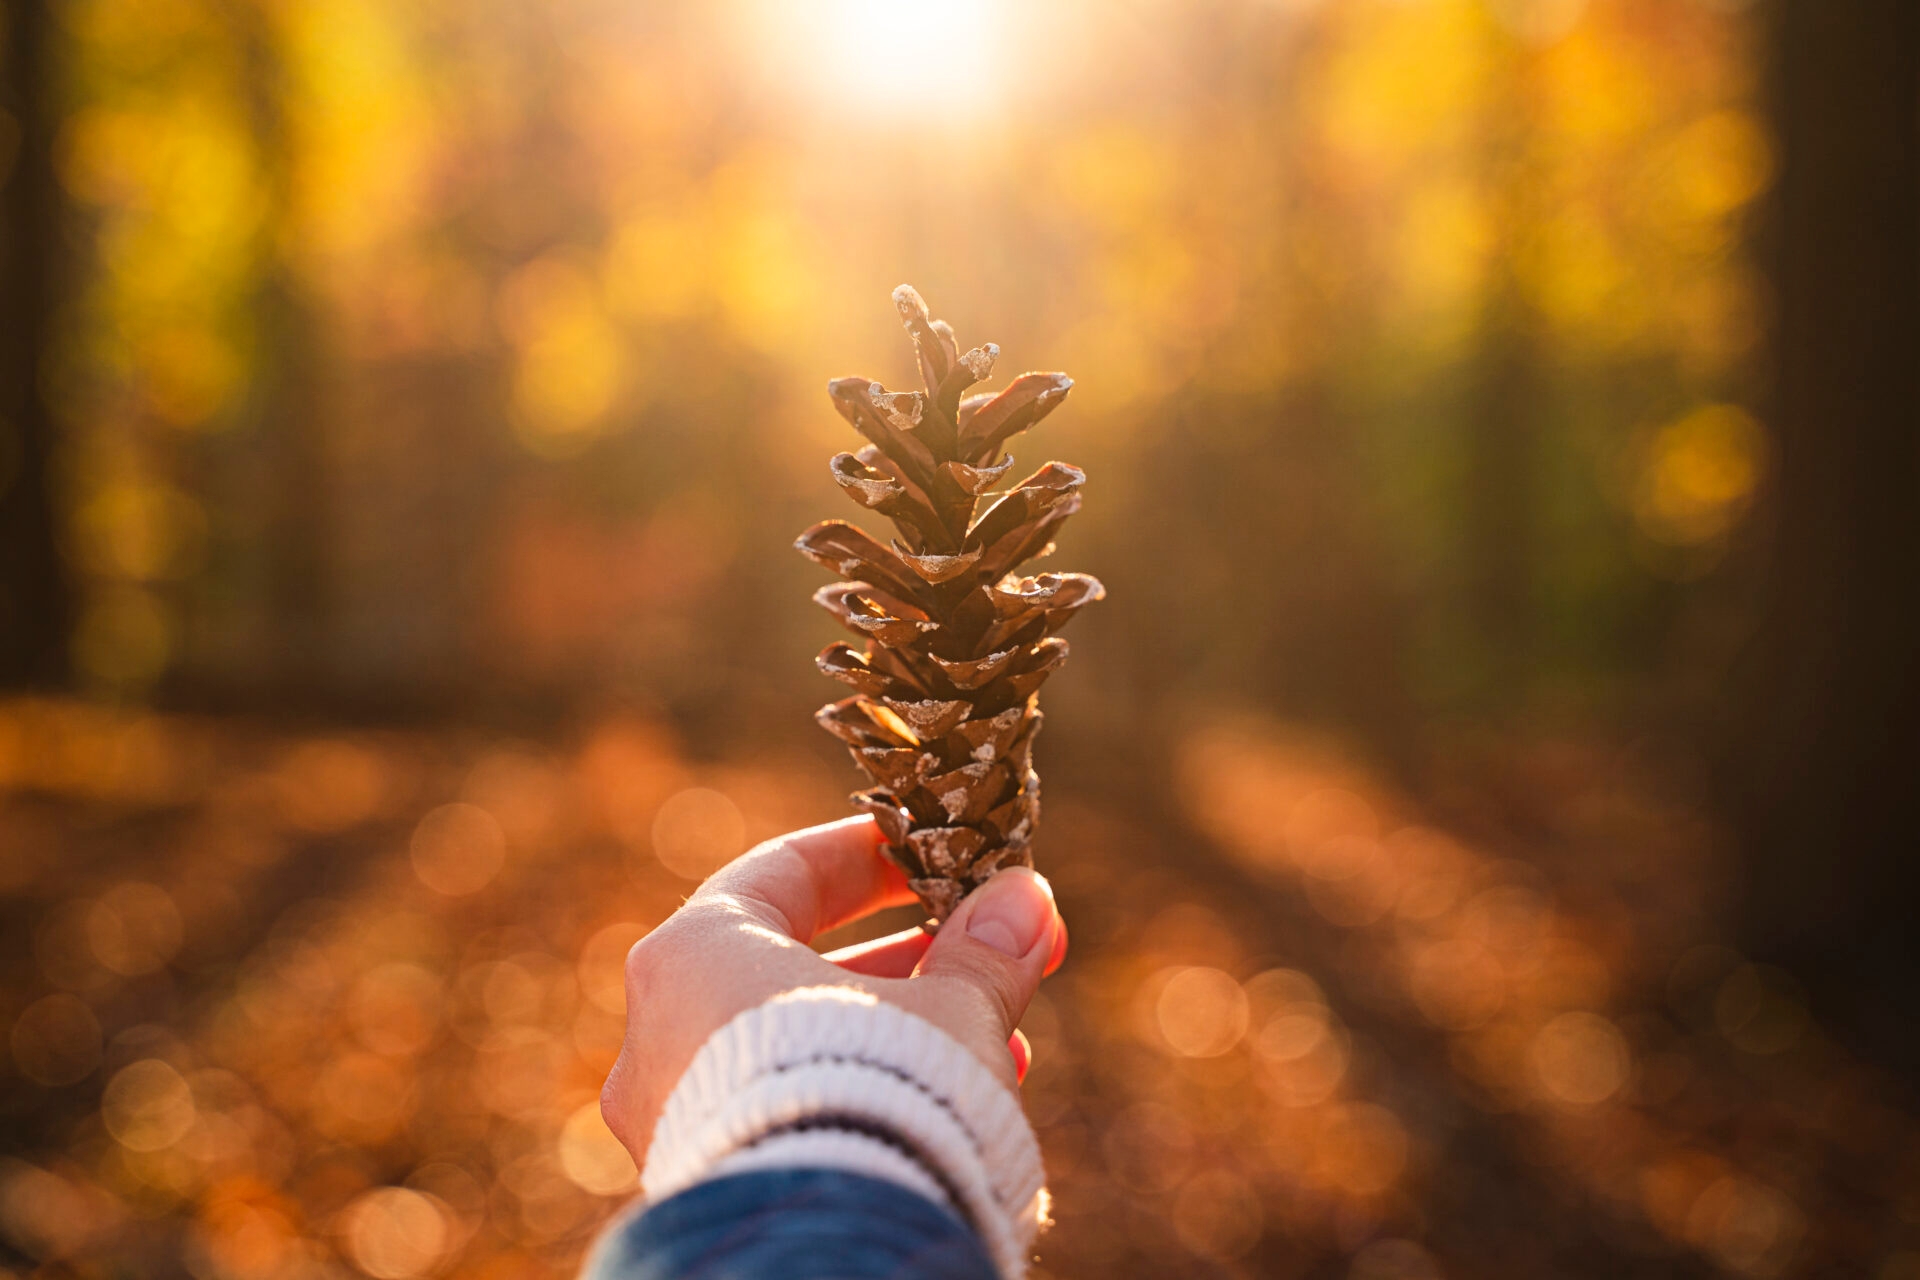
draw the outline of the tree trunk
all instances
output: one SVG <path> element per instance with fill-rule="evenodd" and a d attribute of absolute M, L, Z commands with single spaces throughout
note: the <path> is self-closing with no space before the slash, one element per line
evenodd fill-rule
<path fill-rule="evenodd" d="M 6 58 L 4 115 L 0 115 L 0 174 L 5 200 L 4 260 L 0 262 L 0 306 L 4 311 L 4 346 L 0 346 L 0 687 L 49 687 L 63 684 L 67 673 L 66 648 L 72 604 L 57 540 L 49 470 L 56 426 L 41 387 L 40 366 L 49 338 L 57 273 L 61 262 L 61 193 L 52 168 L 53 113 L 47 12 L 40 0 L 9 0 L 3 34 Z"/>
<path fill-rule="evenodd" d="M 265 488 L 273 503 L 264 520 L 266 634 L 271 640 L 263 694 L 278 706 L 302 709 L 327 708 L 337 690 L 338 674 L 331 659 L 336 604 L 331 561 L 334 472 L 326 444 L 318 326 L 283 245 L 293 209 L 297 156 L 287 117 L 288 75 L 281 55 L 272 9 L 253 0 L 237 0 L 231 5 L 245 54 L 249 113 L 257 159 L 268 193 L 269 247 L 261 262 L 252 305 L 258 334 L 250 430 L 262 455 Z"/>
<path fill-rule="evenodd" d="M 1499 234 L 1482 308 L 1465 438 L 1467 477 L 1463 503 L 1467 600 L 1481 661 L 1476 690 L 1483 707 L 1506 710 L 1524 703 L 1535 660 L 1535 589 L 1538 570 L 1537 441 L 1544 385 L 1538 348 L 1539 317 L 1524 296 L 1515 263 L 1538 221 L 1536 207 L 1540 178 L 1533 156 L 1533 52 L 1500 35 L 1484 133 L 1486 174 Z"/>
<path fill-rule="evenodd" d="M 1920 9 L 1912 0 L 1782 0 L 1775 12 L 1772 94 L 1782 162 L 1768 253 L 1779 305 L 1771 418 L 1776 451 L 1766 566 L 1754 636 L 1732 683 L 1721 780 L 1742 841 L 1747 876 L 1740 920 L 1747 946 L 1795 966 L 1828 1014 L 1875 1051 L 1920 1063 L 1920 928 L 1915 928 L 1915 802 L 1920 796 L 1920 309 L 1920 203 L 1915 200 L 1920 101 L 1915 65 Z"/>

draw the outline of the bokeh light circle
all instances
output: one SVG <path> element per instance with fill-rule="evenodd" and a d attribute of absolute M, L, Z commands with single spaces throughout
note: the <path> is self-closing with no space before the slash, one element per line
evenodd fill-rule
<path fill-rule="evenodd" d="M 431 1273 L 441 1261 L 452 1238 L 446 1213 L 430 1195 L 402 1187 L 383 1187 L 362 1194 L 343 1211 L 343 1231 L 348 1253 L 362 1271 L 378 1280 L 411 1280 Z"/>
<path fill-rule="evenodd" d="M 1228 1169 L 1211 1169 L 1200 1172 L 1183 1184 L 1174 1199 L 1172 1218 L 1176 1236 L 1189 1250 L 1206 1257 L 1228 1261 L 1245 1255 L 1259 1242 L 1264 1228 L 1264 1211 L 1258 1195 L 1245 1178 Z"/>
<path fill-rule="evenodd" d="M 1156 1023 L 1169 1046 L 1181 1056 L 1196 1058 L 1217 1057 L 1236 1046 L 1247 1029 L 1249 1010 L 1246 993 L 1232 977 L 1220 969 L 1203 966 L 1182 968 L 1167 979 L 1155 1004 Z"/>
<path fill-rule="evenodd" d="M 101 1118 L 110 1135 L 127 1150 L 144 1153 L 162 1150 L 181 1140 L 192 1126 L 196 1117 L 196 1108 L 190 1088 L 179 1072 L 164 1060 L 151 1058 L 138 1061 L 120 1070 L 107 1085 L 100 1106 Z"/>
<path fill-rule="evenodd" d="M 746 824 L 737 806 L 725 793 L 706 787 L 691 787 L 678 792 L 663 802 L 652 824 L 652 848 L 657 859 L 671 872 L 689 880 L 701 880 L 743 850 Z"/>
<path fill-rule="evenodd" d="M 1315 1172 L 1320 1182 L 1358 1196 L 1378 1195 L 1393 1186 L 1405 1168 L 1409 1154 L 1408 1135 L 1396 1115 L 1385 1107 L 1369 1103 L 1334 1105 L 1323 1119 L 1316 1150 Z"/>
<path fill-rule="evenodd" d="M 87 913 L 86 930 L 91 952 L 104 968 L 123 976 L 138 976 L 160 969 L 174 957 L 182 943 L 183 927 L 180 913 L 172 897 L 158 886 L 134 880 L 116 884 L 91 905 Z"/>
<path fill-rule="evenodd" d="M 465 896 L 482 890 L 497 876 L 505 863 L 505 836 L 499 823 L 483 808 L 458 801 L 429 811 L 417 824 L 410 843 L 411 858 L 416 875 L 428 888 L 450 897 Z"/>
<path fill-rule="evenodd" d="M 16 1019 L 9 1035 L 9 1046 L 17 1069 L 28 1079 L 45 1086 L 59 1086 L 73 1083 L 91 1074 L 100 1062 L 102 1050 L 102 1029 L 90 1006 L 68 993 L 54 993 L 27 1006 Z"/>
<path fill-rule="evenodd" d="M 358 1040 L 369 1049 L 382 1055 L 401 1056 L 418 1053 L 432 1043 L 440 1025 L 444 983 L 427 969 L 408 962 L 393 962 L 372 968 L 356 982 L 348 1000 L 347 1012 Z"/>
<path fill-rule="evenodd" d="M 580 1106 L 568 1117 L 559 1139 L 559 1156 L 561 1168 L 575 1185 L 595 1195 L 610 1196 L 631 1192 L 637 1184 L 637 1170 L 629 1153 L 607 1127 L 597 1101 Z"/>
<path fill-rule="evenodd" d="M 1561 1014 L 1550 1021 L 1533 1037 L 1528 1054 L 1537 1081 L 1549 1098 L 1574 1107 L 1594 1106 L 1616 1095 L 1626 1085 L 1631 1068 L 1631 1056 L 1626 1040 L 1612 1022 L 1594 1013 L 1578 1011 Z"/>
<path fill-rule="evenodd" d="M 619 921 L 604 927 L 594 933 L 582 947 L 578 958 L 577 973 L 581 994 L 591 1004 L 606 1013 L 621 1014 L 625 1013 L 625 957 L 634 944 L 647 932 L 647 926 L 629 921 Z"/>

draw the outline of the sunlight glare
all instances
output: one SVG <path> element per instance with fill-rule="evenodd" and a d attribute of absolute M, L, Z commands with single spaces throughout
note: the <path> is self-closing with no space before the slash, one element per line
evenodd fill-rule
<path fill-rule="evenodd" d="M 772 41 L 768 52 L 800 91 L 864 110 L 908 112 L 916 125 L 930 122 L 910 109 L 921 103 L 938 117 L 981 108 L 993 99 L 999 79 L 995 50 L 1005 48 L 1003 0 L 772 0 L 761 10 L 769 20 L 760 25 Z"/>

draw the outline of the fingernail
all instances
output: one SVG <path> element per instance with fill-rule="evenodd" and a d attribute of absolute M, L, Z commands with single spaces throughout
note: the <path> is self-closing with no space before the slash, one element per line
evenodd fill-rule
<path fill-rule="evenodd" d="M 1043 879 L 1034 874 L 1019 874 L 1010 871 L 995 876 L 977 891 L 974 906 L 967 922 L 967 935 L 1011 957 L 1022 957 L 1034 948 L 1052 922 L 1054 911 L 1050 893 Z"/>
<path fill-rule="evenodd" d="M 1068 931 L 1064 919 L 1060 918 L 1056 909 L 1055 924 L 1052 945 L 1045 973 L 1049 976 L 1061 966 L 1067 954 L 1069 939 Z"/>

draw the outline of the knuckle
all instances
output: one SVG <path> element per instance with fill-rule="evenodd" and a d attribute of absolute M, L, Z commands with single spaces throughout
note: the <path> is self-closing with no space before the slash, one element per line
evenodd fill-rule
<path fill-rule="evenodd" d="M 703 904 L 708 910 L 724 914 L 736 921 L 747 921 L 791 936 L 795 932 L 793 923 L 773 905 L 750 894 L 735 892 L 731 890 L 718 890 Z"/>
<path fill-rule="evenodd" d="M 652 1006 L 655 996 L 670 989 L 673 975 L 686 967 L 686 942 L 666 924 L 639 939 L 629 950 L 623 965 L 628 1019 L 630 1026 L 643 1010 Z"/>
<path fill-rule="evenodd" d="M 624 973 L 629 986 L 645 986 L 652 978 L 662 964 L 662 952 L 666 945 L 658 929 L 643 936 L 629 949 L 624 962 Z"/>
<path fill-rule="evenodd" d="M 656 984 L 664 977 L 685 966 L 700 950 L 703 938 L 709 936 L 711 923 L 727 914 L 728 904 L 723 900 L 695 899 L 688 902 L 633 944 L 624 960 L 624 973 L 629 985 L 629 992 Z"/>

